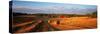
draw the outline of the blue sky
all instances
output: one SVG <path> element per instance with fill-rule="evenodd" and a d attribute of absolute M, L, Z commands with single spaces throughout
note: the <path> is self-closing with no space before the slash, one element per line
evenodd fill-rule
<path fill-rule="evenodd" d="M 13 7 L 12 5 L 13 9 L 13 13 L 14 12 L 26 13 L 31 14 L 41 13 L 48 14 L 84 14 L 91 13 L 97 10 L 97 6 L 95 5 L 86 5 L 74 4 L 60 3 L 56 3 L 42 2 L 38 2 L 24 1 L 13 1 Z"/>

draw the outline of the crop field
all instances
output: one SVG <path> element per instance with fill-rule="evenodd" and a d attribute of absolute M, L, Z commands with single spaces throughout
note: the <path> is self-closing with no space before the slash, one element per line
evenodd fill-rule
<path fill-rule="evenodd" d="M 48 22 L 54 27 L 62 30 L 66 30 L 79 29 L 87 29 L 96 28 L 97 26 L 97 21 L 96 23 L 97 19 L 96 18 L 92 18 L 84 17 L 73 17 L 69 18 L 56 18 L 50 19 L 52 20 Z M 60 22 L 60 24 L 57 24 L 57 20 L 61 21 Z"/>
<path fill-rule="evenodd" d="M 42 32 L 51 31 L 55 31 L 68 30 L 73 30 L 86 29 L 92 29 L 97 28 L 97 18 L 92 18 L 87 16 L 83 16 L 79 17 L 80 16 L 72 17 L 63 17 L 65 16 L 61 17 L 56 17 L 54 18 L 49 16 L 49 17 L 44 16 L 46 17 L 41 16 L 31 15 L 32 16 L 26 15 L 23 15 L 19 16 L 15 16 L 13 17 L 13 21 L 12 25 L 13 31 L 14 33 L 18 33 L 21 32 L 19 33 L 26 32 Z"/>

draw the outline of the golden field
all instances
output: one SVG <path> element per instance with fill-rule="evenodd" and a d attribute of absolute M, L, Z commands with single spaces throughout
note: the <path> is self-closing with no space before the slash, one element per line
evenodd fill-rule
<path fill-rule="evenodd" d="M 47 22 L 51 23 L 49 24 L 56 28 L 63 30 L 67 30 L 78 29 L 87 29 L 96 28 L 97 26 L 97 18 L 84 17 L 72 17 L 68 18 L 53 18 Z M 61 21 L 60 22 L 60 24 L 57 24 L 57 20 Z"/>

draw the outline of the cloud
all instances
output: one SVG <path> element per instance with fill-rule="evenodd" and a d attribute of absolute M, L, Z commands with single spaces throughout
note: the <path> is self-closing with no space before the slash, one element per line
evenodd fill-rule
<path fill-rule="evenodd" d="M 66 6 L 64 5 L 61 6 L 60 4 L 60 6 L 56 5 L 51 5 L 53 6 L 49 6 L 41 7 L 43 6 L 37 7 L 31 6 L 33 7 L 25 6 L 13 6 L 13 10 L 12 8 L 13 12 L 23 13 L 32 14 L 40 13 L 47 14 L 87 14 L 89 12 L 90 13 L 96 11 L 96 8 L 87 7 L 81 6 L 75 6 L 77 7 L 73 6 L 70 6 L 66 7 L 67 5 Z"/>

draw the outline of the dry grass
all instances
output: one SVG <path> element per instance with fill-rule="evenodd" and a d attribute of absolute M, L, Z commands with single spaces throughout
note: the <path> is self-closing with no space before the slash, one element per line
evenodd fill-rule
<path fill-rule="evenodd" d="M 87 29 L 96 28 L 97 26 L 97 18 L 84 17 L 73 17 L 69 18 L 53 18 L 48 22 L 54 27 L 62 30 L 66 30 L 77 29 Z M 57 24 L 57 20 L 61 21 L 60 22 L 60 24 Z"/>

